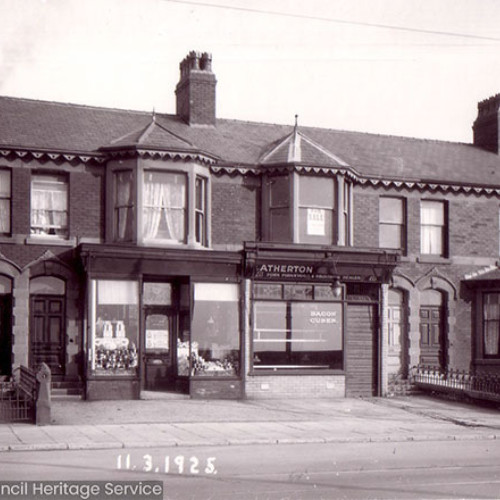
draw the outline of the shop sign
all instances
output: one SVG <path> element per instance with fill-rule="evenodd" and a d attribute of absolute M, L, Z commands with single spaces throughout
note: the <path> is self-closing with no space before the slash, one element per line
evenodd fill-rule
<path fill-rule="evenodd" d="M 317 281 L 330 282 L 337 278 L 342 281 L 359 282 L 377 282 L 378 280 L 371 267 L 366 267 L 366 274 L 358 273 L 354 273 L 349 269 L 336 268 L 323 263 L 286 262 L 257 260 L 254 268 L 253 275 L 254 279 L 269 280 L 294 281 Z"/>

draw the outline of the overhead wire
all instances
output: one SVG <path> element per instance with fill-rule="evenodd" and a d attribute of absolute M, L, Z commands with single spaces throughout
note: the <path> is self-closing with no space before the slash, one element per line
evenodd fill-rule
<path fill-rule="evenodd" d="M 245 12 L 309 20 L 348 25 L 368 27 L 382 29 L 394 30 L 415 33 L 429 34 L 441 36 L 459 37 L 462 38 L 487 41 L 500 42 L 500 38 L 481 35 L 427 29 L 378 23 L 373 23 L 360 21 L 356 21 L 313 15 L 270 10 L 214 3 L 205 2 L 196 0 L 162 0 L 167 2 L 174 3 L 197 6 Z"/>

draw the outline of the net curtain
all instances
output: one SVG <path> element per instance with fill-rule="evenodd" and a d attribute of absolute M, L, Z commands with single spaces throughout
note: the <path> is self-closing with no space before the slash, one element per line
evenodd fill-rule
<path fill-rule="evenodd" d="M 144 185 L 143 239 L 163 239 L 179 241 L 184 241 L 185 211 L 185 178 L 181 175 L 161 173 L 163 174 L 147 174 Z"/>
<path fill-rule="evenodd" d="M 46 230 L 50 228 L 65 228 L 67 224 L 67 194 L 65 189 L 55 187 L 51 189 L 34 189 L 32 193 L 32 226 Z"/>

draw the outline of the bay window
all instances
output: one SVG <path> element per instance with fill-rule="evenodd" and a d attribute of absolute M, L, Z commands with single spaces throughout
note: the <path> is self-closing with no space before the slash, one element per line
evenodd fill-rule
<path fill-rule="evenodd" d="M 68 238 L 68 180 L 65 175 L 51 174 L 36 174 L 32 176 L 31 187 L 31 235 L 55 236 L 61 238 Z"/>
<path fill-rule="evenodd" d="M 112 202 L 108 209 L 113 211 L 113 231 L 109 234 L 116 242 L 135 242 L 139 244 L 155 246 L 169 244 L 178 245 L 209 246 L 209 178 L 201 174 L 206 171 L 198 165 L 185 165 L 174 170 L 167 170 L 134 165 L 134 168 L 126 170 L 112 170 Z"/>
<path fill-rule="evenodd" d="M 500 293 L 496 292 L 483 294 L 483 352 L 485 358 L 500 358 Z"/>
<path fill-rule="evenodd" d="M 337 299 L 331 286 L 325 285 L 264 284 L 254 284 L 254 327 L 252 349 L 254 370 L 270 370 L 274 372 L 282 370 L 300 370 L 343 369 L 343 313 L 342 304 Z"/>
<path fill-rule="evenodd" d="M 351 184 L 342 177 L 308 175 L 295 172 L 286 174 L 270 175 L 265 185 L 264 202 L 264 211 L 267 215 L 264 219 L 264 234 L 269 241 L 326 245 L 350 245 L 352 240 L 351 227 Z"/>

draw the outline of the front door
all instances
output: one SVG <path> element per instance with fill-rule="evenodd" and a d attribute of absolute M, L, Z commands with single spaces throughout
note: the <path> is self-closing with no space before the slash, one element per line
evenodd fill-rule
<path fill-rule="evenodd" d="M 7 295 L 0 295 L 0 378 L 3 376 L 10 377 L 12 373 L 12 336 L 11 325 L 12 309 L 11 294 Z"/>
<path fill-rule="evenodd" d="M 176 337 L 177 339 L 175 316 L 170 308 L 162 306 L 150 306 L 145 308 L 144 313 L 144 335 L 143 366 L 144 374 L 143 378 L 145 390 L 175 390 L 176 382 L 176 372 L 177 360 Z"/>
<path fill-rule="evenodd" d="M 438 306 L 422 306 L 420 310 L 420 364 L 440 369 L 445 369 L 445 356 L 443 326 L 443 318 L 442 307 Z"/>
<path fill-rule="evenodd" d="M 52 296 L 34 295 L 31 299 L 30 353 L 30 366 L 37 367 L 44 361 L 50 368 L 53 376 L 60 376 L 64 374 L 65 364 L 65 342 L 64 297 Z"/>

